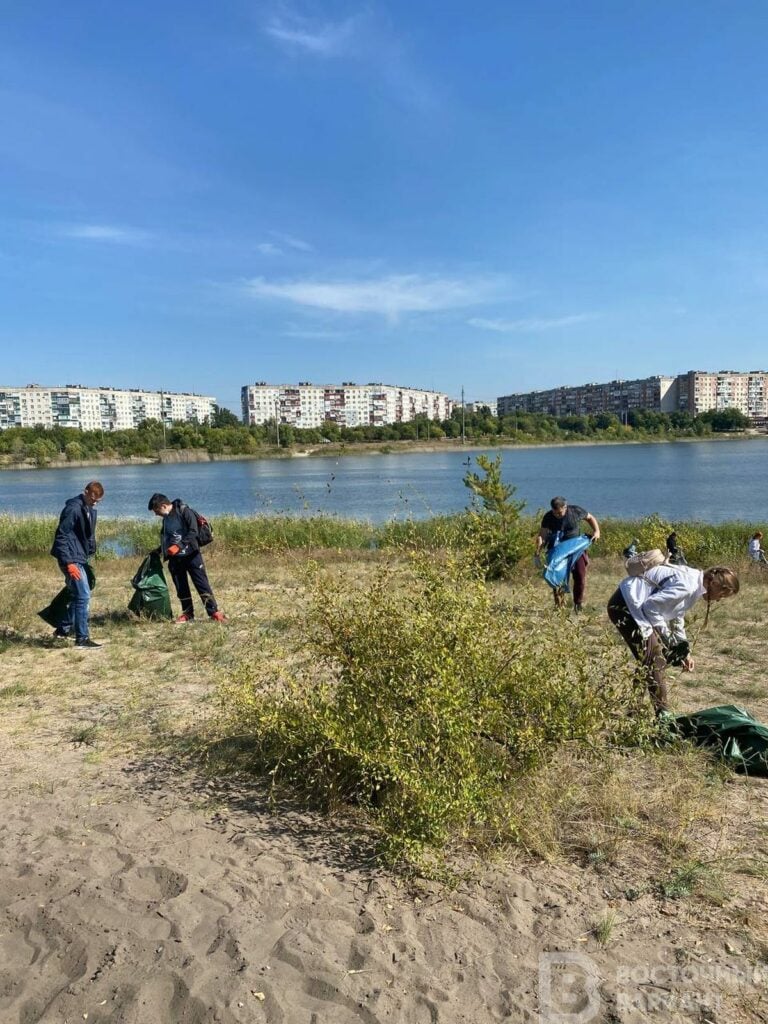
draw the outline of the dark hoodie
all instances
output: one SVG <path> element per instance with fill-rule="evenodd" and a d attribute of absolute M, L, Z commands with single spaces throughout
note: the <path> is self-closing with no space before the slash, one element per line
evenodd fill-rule
<path fill-rule="evenodd" d="M 60 565 L 65 566 L 70 563 L 83 564 L 96 553 L 96 532 L 97 510 L 86 503 L 84 493 L 68 500 L 61 513 L 50 554 L 57 559 Z"/>
<path fill-rule="evenodd" d="M 175 545 L 180 549 L 175 557 L 184 557 L 195 553 L 199 551 L 197 519 L 191 509 L 179 499 L 175 499 L 172 503 L 172 511 L 164 517 L 161 532 L 161 543 L 163 556 L 168 558 L 168 547 Z"/>

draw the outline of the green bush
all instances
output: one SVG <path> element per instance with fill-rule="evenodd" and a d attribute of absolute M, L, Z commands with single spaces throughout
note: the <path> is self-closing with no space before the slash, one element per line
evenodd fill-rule
<path fill-rule="evenodd" d="M 486 579 L 505 579 L 510 577 L 515 566 L 529 546 L 528 539 L 520 515 L 525 503 L 513 501 L 515 487 L 502 481 L 501 475 L 502 463 L 500 455 L 492 460 L 484 455 L 476 456 L 476 462 L 482 473 L 467 472 L 463 481 L 473 494 L 473 503 L 466 515 L 466 526 L 463 540 L 483 567 Z"/>
<path fill-rule="evenodd" d="M 405 567 L 390 563 L 378 566 L 364 585 L 354 579 L 313 570 L 308 579 L 308 601 L 292 634 L 302 639 L 297 650 L 273 650 L 261 636 L 222 690 L 227 733 L 248 738 L 250 766 L 297 785 L 326 806 L 349 802 L 361 807 L 378 830 L 384 860 L 433 871 L 446 844 L 457 839 L 482 847 L 516 838 L 515 780 L 538 768 L 563 743 L 596 753 L 607 744 L 635 740 L 646 724 L 643 715 L 634 714 L 645 698 L 631 683 L 631 669 L 603 633 L 596 639 L 548 614 L 534 620 L 523 611 L 496 606 L 483 579 L 483 567 L 468 559 L 415 553 Z M 520 592 L 520 606 L 530 604 Z"/>

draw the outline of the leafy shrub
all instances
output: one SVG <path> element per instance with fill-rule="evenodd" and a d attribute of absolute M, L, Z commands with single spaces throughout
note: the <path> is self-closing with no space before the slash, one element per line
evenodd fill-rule
<path fill-rule="evenodd" d="M 501 473 L 501 455 L 492 460 L 483 454 L 476 457 L 476 463 L 483 473 L 467 472 L 463 481 L 474 495 L 473 505 L 468 512 L 464 539 L 483 567 L 487 579 L 508 579 L 530 542 L 519 516 L 526 503 L 513 501 L 515 486 L 502 482 Z"/>
<path fill-rule="evenodd" d="M 565 629 L 560 618 L 546 615 L 533 619 L 523 610 L 496 606 L 483 580 L 483 565 L 451 554 L 441 560 L 421 551 L 405 563 L 378 565 L 365 585 L 343 575 L 333 577 L 314 569 L 308 579 L 308 599 L 294 634 L 302 639 L 296 651 L 275 650 L 261 637 L 222 689 L 228 732 L 250 738 L 250 766 L 271 773 L 274 779 L 295 783 L 326 806 L 350 802 L 363 808 L 378 830 L 384 859 L 428 868 L 448 841 L 461 839 L 480 847 L 515 838 L 517 831 L 514 796 L 516 781 L 544 763 L 558 747 L 570 742 L 583 752 L 597 753 L 606 744 L 636 739 L 644 725 L 644 716 L 634 714 L 644 697 L 632 686 L 630 670 L 603 633 L 592 642 L 577 626 Z M 528 605 L 526 592 L 516 595 Z"/>

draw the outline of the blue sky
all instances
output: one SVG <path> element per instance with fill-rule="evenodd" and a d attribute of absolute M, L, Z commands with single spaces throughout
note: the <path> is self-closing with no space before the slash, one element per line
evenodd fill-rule
<path fill-rule="evenodd" d="M 8 0 L 2 5 L 0 45 L 0 384 L 70 383 L 201 391 L 239 412 L 239 386 L 254 381 L 379 381 L 435 388 L 480 399 L 520 390 L 691 369 L 765 368 L 768 307 L 768 3 L 736 0 L 488 0 L 484 2 L 292 3 L 186 0 L 116 2 Z"/>

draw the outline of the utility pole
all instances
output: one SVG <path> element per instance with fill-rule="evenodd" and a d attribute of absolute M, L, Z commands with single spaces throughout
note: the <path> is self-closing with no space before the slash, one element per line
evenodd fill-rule
<path fill-rule="evenodd" d="M 461 399 L 462 417 L 461 424 L 462 422 L 461 433 L 461 442 L 463 446 L 465 443 L 465 409 L 464 392 L 464 388 L 462 385 L 461 392 Z"/>
<path fill-rule="evenodd" d="M 276 432 L 276 444 L 279 449 L 280 444 L 279 425 L 279 397 L 275 399 L 275 410 Z"/>

